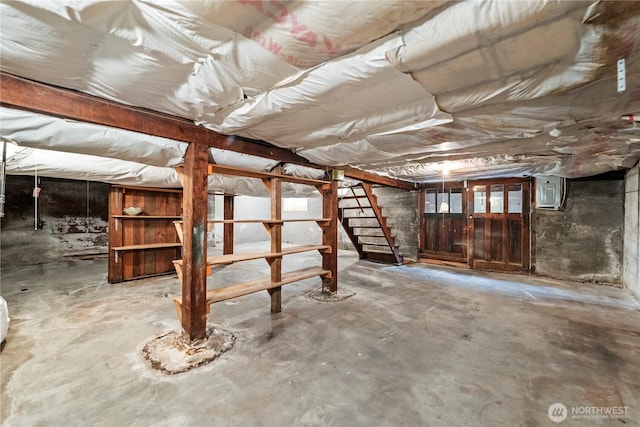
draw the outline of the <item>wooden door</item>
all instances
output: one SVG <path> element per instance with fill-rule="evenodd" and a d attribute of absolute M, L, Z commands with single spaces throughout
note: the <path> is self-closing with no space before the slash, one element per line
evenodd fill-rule
<path fill-rule="evenodd" d="M 440 186 L 432 186 L 423 191 L 421 204 L 423 208 L 421 230 L 421 257 L 448 261 L 467 262 L 467 239 L 465 222 L 467 201 L 467 192 L 462 183 L 453 182 Z"/>
<path fill-rule="evenodd" d="M 467 207 L 469 215 L 470 262 L 473 268 L 506 271 L 528 271 L 530 267 L 530 181 L 523 179 L 505 179 L 501 180 L 481 181 L 469 182 L 470 195 Z"/>

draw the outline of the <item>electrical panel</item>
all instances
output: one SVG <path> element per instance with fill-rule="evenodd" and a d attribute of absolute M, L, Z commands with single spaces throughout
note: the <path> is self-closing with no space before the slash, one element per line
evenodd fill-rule
<path fill-rule="evenodd" d="M 539 176 L 535 178 L 536 184 L 536 208 L 546 208 L 559 209 L 561 205 L 563 187 L 562 182 L 563 178 L 555 176 Z"/>

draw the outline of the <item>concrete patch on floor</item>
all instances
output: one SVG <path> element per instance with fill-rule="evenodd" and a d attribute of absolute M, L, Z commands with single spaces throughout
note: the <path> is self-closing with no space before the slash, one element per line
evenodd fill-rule
<path fill-rule="evenodd" d="M 334 293 L 325 292 L 322 288 L 318 288 L 313 290 L 307 294 L 308 297 L 321 302 L 337 302 L 345 300 L 355 295 L 355 292 L 348 289 L 340 288 Z"/>
<path fill-rule="evenodd" d="M 183 339 L 180 331 L 170 331 L 164 332 L 149 340 L 142 349 L 142 357 L 150 367 L 170 375 L 181 373 L 209 363 L 216 359 L 223 353 L 231 349 L 235 341 L 235 335 L 228 331 L 216 326 L 208 326 L 207 331 L 207 339 L 199 344 L 189 345 Z"/>

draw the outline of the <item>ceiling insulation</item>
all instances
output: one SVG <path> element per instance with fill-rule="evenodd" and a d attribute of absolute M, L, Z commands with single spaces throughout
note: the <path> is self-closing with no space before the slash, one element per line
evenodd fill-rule
<path fill-rule="evenodd" d="M 131 105 L 182 117 L 220 133 L 262 140 L 293 151 L 320 166 L 351 166 L 365 171 L 419 183 L 438 181 L 446 168 L 451 179 L 464 179 L 551 174 L 567 177 L 581 177 L 633 166 L 640 157 L 640 124 L 622 117 L 640 114 L 640 1 L 497 1 L 427 2 L 405 1 L 370 2 L 300 1 L 46 1 L 33 0 L 0 2 L 0 66 L 3 72 Z M 36 167 L 41 175 L 136 185 L 179 186 L 173 167 L 183 162 L 186 143 L 2 107 L 0 137 L 12 146 L 6 169 L 9 174 L 32 174 Z M 262 170 L 274 168 L 278 162 L 212 148 L 212 160 L 223 164 Z M 264 192 L 259 181 L 211 177 L 210 189 L 258 195 Z M 625 59 L 626 90 L 617 92 L 617 60 Z M 284 167 L 288 174 L 309 174 L 301 167 Z M 290 187 L 289 194 L 302 195 L 306 192 Z"/>

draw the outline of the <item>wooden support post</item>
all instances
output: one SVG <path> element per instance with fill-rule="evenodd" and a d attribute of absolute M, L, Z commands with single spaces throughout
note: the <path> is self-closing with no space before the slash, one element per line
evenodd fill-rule
<path fill-rule="evenodd" d="M 278 221 L 282 219 L 282 184 L 280 178 L 271 178 L 269 187 L 271 192 L 271 219 Z M 282 223 L 273 223 L 270 228 L 271 246 L 271 253 L 282 253 Z M 271 270 L 271 282 L 273 283 L 282 281 L 282 255 L 269 259 Z M 281 287 L 277 287 L 269 290 L 271 297 L 271 313 L 279 313 L 281 310 Z"/>
<path fill-rule="evenodd" d="M 417 214 L 419 226 L 418 229 L 418 249 L 417 247 L 418 258 L 420 258 L 422 253 L 426 248 L 426 225 L 425 210 L 426 196 L 425 189 L 420 189 L 418 196 L 418 203 Z"/>
<path fill-rule="evenodd" d="M 333 181 L 322 186 L 321 191 L 323 202 L 323 218 L 331 218 L 330 225 L 326 227 L 322 228 L 322 244 L 330 246 L 330 250 L 325 251 L 322 255 L 322 268 L 331 272 L 328 276 L 322 279 L 322 287 L 324 292 L 333 293 L 337 292 L 338 288 L 337 276 L 338 266 L 337 260 L 338 254 L 338 233 L 337 229 L 338 223 L 338 181 Z"/>
<path fill-rule="evenodd" d="M 234 223 L 225 223 L 223 226 L 223 254 L 234 254 Z M 234 196 L 225 194 L 224 197 L 224 211 L 223 216 L 224 220 L 234 220 Z"/>
<path fill-rule="evenodd" d="M 122 220 L 116 218 L 112 215 L 118 215 L 122 213 L 123 205 L 123 193 L 124 189 L 111 185 L 109 197 L 109 231 L 109 248 L 123 246 L 123 234 L 120 229 L 123 227 Z M 109 251 L 108 270 L 108 279 L 109 283 L 115 283 L 123 281 L 123 262 L 119 253 L 110 249 Z"/>
<path fill-rule="evenodd" d="M 192 144 L 188 146 L 185 156 L 183 183 L 183 245 L 182 268 L 182 313 L 181 320 L 184 338 L 187 343 L 194 343 L 206 339 L 206 318 L 207 306 L 206 302 L 207 216 L 208 182 L 207 176 L 208 148 L 205 144 Z"/>

